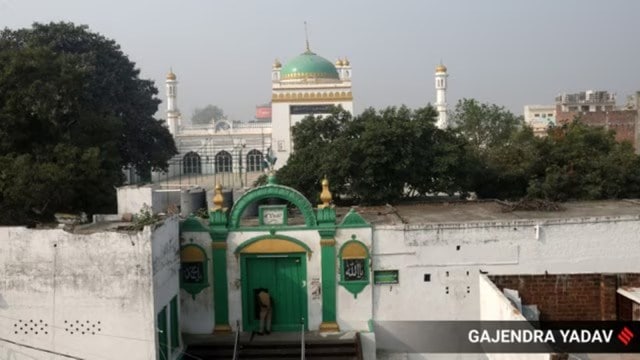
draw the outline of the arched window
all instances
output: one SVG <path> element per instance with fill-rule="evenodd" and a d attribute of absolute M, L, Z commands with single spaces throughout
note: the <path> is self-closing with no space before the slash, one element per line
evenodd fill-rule
<path fill-rule="evenodd" d="M 193 152 L 188 152 L 183 158 L 183 174 L 198 174 L 202 173 L 201 162 L 201 158 L 197 153 Z"/>
<path fill-rule="evenodd" d="M 263 166 L 263 154 L 259 151 L 254 149 L 248 152 L 246 161 L 247 165 L 247 171 L 250 172 L 254 172 L 261 171 Z"/>
<path fill-rule="evenodd" d="M 215 156 L 215 172 L 218 173 L 227 172 L 231 172 L 232 170 L 232 157 L 230 153 L 226 151 L 219 151 Z"/>

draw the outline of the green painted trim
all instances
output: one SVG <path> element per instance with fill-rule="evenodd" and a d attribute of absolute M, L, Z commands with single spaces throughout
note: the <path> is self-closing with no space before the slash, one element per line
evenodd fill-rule
<path fill-rule="evenodd" d="M 212 248 L 214 282 L 213 280 L 215 325 L 229 325 L 228 290 L 226 248 Z"/>
<path fill-rule="evenodd" d="M 183 221 L 180 225 L 180 233 L 187 232 L 209 232 L 209 229 L 197 218 L 193 216 L 189 216 L 188 218 Z"/>
<path fill-rule="evenodd" d="M 334 208 L 330 207 L 327 207 L 323 208 L 318 208 L 317 211 L 317 221 L 320 226 L 335 226 L 336 218 L 336 212 Z"/>
<path fill-rule="evenodd" d="M 256 242 L 267 239 L 276 239 L 288 241 L 292 242 L 304 248 L 310 256 L 313 252 L 308 245 L 301 241 L 292 237 L 287 236 L 278 234 L 272 234 L 274 235 L 268 234 L 270 235 L 264 235 L 255 237 L 248 240 L 239 245 L 233 253 L 237 255 L 240 254 L 243 249 L 248 246 Z"/>
<path fill-rule="evenodd" d="M 275 231 L 282 232 L 280 231 L 303 230 L 317 230 L 321 227 L 315 226 L 296 225 L 286 226 L 279 226 L 267 225 L 261 226 L 252 226 L 250 227 L 246 226 L 242 226 L 234 229 L 230 231 L 237 232 L 256 232 Z"/>
<path fill-rule="evenodd" d="M 156 324 L 158 340 L 158 356 L 160 360 L 170 360 L 167 327 L 167 308 L 165 305 L 157 315 L 156 320 Z"/>
<path fill-rule="evenodd" d="M 294 204 L 301 212 L 305 219 L 306 226 L 316 226 L 317 224 L 315 215 L 311 203 L 299 192 L 289 187 L 273 184 L 269 184 L 251 190 L 241 196 L 235 203 L 230 213 L 229 229 L 238 229 L 240 225 L 241 216 L 245 209 L 253 202 L 269 198 L 278 198 L 286 200 Z"/>
<path fill-rule="evenodd" d="M 336 261 L 335 246 L 321 246 L 321 266 L 322 288 L 322 321 L 323 323 L 336 321 Z"/>
<path fill-rule="evenodd" d="M 369 250 L 365 244 L 360 241 L 355 239 L 355 235 L 352 235 L 352 239 L 344 243 L 341 247 L 339 252 L 340 266 L 340 280 L 339 284 L 345 288 L 348 291 L 354 295 L 354 298 L 357 298 L 358 293 L 360 293 L 366 286 L 370 284 L 371 279 L 370 274 L 370 255 Z M 343 261 L 343 256 L 342 254 L 346 246 L 353 243 L 356 243 L 362 247 L 365 251 L 366 255 L 364 259 L 364 270 L 365 280 L 352 280 L 350 281 L 345 279 L 345 269 Z"/>
<path fill-rule="evenodd" d="M 355 211 L 352 207 L 345 216 L 342 221 L 338 226 L 344 228 L 354 228 L 371 227 L 371 225 Z"/>
<path fill-rule="evenodd" d="M 281 226 L 285 227 L 288 226 L 288 211 L 286 205 L 263 205 L 259 207 L 259 215 L 258 217 L 260 226 Z M 265 224 L 264 219 L 264 210 L 277 210 L 282 212 L 283 220 L 282 224 Z"/>
<path fill-rule="evenodd" d="M 369 282 L 368 280 L 364 280 L 362 281 L 339 281 L 339 285 L 343 286 L 346 290 L 353 294 L 354 298 L 357 298 L 357 296 L 368 284 L 369 286 Z"/>
<path fill-rule="evenodd" d="M 229 230 L 228 229 L 228 219 L 226 209 L 218 209 L 210 212 L 209 221 L 209 231 L 212 241 L 226 241 Z"/>
<path fill-rule="evenodd" d="M 251 316 L 246 316 L 252 314 L 252 309 L 249 309 L 249 305 L 248 296 L 252 296 L 248 287 L 248 281 L 241 281 L 241 291 L 242 321 L 243 331 L 253 331 L 250 325 L 250 320 Z M 240 263 L 241 279 L 246 279 L 248 272 L 246 259 L 251 258 L 258 258 L 264 255 L 262 254 L 241 254 L 240 259 Z M 304 253 L 289 253 L 287 254 L 281 254 L 287 257 L 297 258 L 300 259 L 302 268 L 302 277 L 306 282 L 307 276 L 307 263 Z M 308 331 L 308 320 L 309 316 L 308 314 L 309 310 L 308 305 L 308 294 L 306 291 L 301 298 L 303 307 L 305 314 L 304 321 L 305 331 Z"/>
<path fill-rule="evenodd" d="M 184 283 L 182 278 L 182 274 L 181 272 L 179 278 L 180 284 L 180 288 L 184 290 L 191 295 L 194 300 L 197 294 L 198 294 L 210 286 L 209 281 L 209 272 L 208 267 L 209 259 L 207 255 L 206 250 L 201 246 L 197 244 L 187 244 L 180 247 L 180 253 L 184 248 L 191 247 L 196 247 L 203 254 L 205 259 L 203 262 L 203 280 L 199 283 Z M 181 268 L 183 262 L 181 258 Z"/>

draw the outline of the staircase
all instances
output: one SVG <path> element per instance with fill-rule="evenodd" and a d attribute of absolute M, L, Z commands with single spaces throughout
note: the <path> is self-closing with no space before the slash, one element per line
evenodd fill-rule
<path fill-rule="evenodd" d="M 250 334 L 243 334 L 240 339 L 238 359 L 252 359 L 256 360 L 265 359 L 301 359 L 301 351 L 300 336 L 296 333 L 276 333 L 266 336 L 256 336 L 251 338 Z M 305 336 L 305 359 L 312 360 L 362 360 L 360 337 L 358 333 L 351 337 L 344 337 L 332 336 L 322 337 L 308 332 Z M 190 359 L 199 358 L 205 360 L 214 360 L 221 359 L 230 360 L 233 356 L 233 342 L 225 341 L 189 341 L 186 351 L 187 356 L 182 359 Z"/>

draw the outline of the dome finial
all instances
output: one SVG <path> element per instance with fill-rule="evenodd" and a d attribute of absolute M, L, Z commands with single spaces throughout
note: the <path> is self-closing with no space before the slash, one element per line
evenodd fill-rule
<path fill-rule="evenodd" d="M 330 191 L 329 190 L 329 182 L 326 176 L 325 174 L 325 176 L 321 183 L 322 185 L 322 191 L 320 195 L 320 201 L 321 199 L 322 203 L 319 208 L 325 208 L 329 207 L 332 200 L 332 195 Z"/>
<path fill-rule="evenodd" d="M 215 194 L 213 198 L 213 202 L 214 206 L 213 210 L 221 210 L 223 207 L 224 199 L 222 193 L 222 185 L 218 182 L 215 187 Z"/>
<path fill-rule="evenodd" d="M 176 75 L 173 73 L 172 68 L 171 66 L 170 69 L 170 70 L 166 77 L 167 80 L 176 80 Z"/>
<path fill-rule="evenodd" d="M 309 42 L 308 32 L 307 27 L 307 23 L 308 22 L 304 21 L 305 32 L 306 48 L 306 52 L 311 52 Z"/>

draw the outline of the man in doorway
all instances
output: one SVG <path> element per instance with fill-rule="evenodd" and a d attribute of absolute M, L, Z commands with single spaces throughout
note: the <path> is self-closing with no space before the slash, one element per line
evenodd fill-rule
<path fill-rule="evenodd" d="M 271 330 L 272 310 L 272 300 L 267 288 L 262 288 L 258 294 L 258 302 L 260 306 L 260 331 L 258 335 L 270 334 Z"/>

